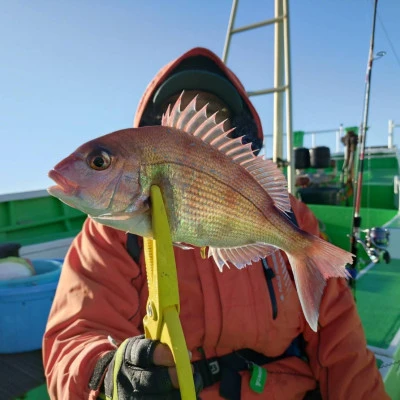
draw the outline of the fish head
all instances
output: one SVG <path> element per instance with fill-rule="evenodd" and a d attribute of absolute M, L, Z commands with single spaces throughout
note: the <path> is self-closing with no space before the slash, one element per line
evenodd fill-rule
<path fill-rule="evenodd" d="M 139 182 L 139 174 L 140 156 L 136 154 L 134 146 L 127 145 L 132 128 L 110 134 L 88 142 L 81 146 L 74 152 L 56 165 L 49 173 L 49 177 L 55 181 L 56 185 L 49 187 L 48 192 L 70 206 L 78 209 L 95 218 L 128 219 L 134 213 L 145 212 L 140 208 L 146 207 L 145 202 L 146 196 L 143 196 Z"/>

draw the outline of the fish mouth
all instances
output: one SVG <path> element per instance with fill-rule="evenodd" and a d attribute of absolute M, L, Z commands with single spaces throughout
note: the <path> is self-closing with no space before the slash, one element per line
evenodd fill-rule
<path fill-rule="evenodd" d="M 55 181 L 56 185 L 49 187 L 48 190 L 50 194 L 54 194 L 61 193 L 64 195 L 71 196 L 75 195 L 78 189 L 78 184 L 70 180 L 55 170 L 53 168 L 48 174 L 49 178 L 50 178 Z"/>

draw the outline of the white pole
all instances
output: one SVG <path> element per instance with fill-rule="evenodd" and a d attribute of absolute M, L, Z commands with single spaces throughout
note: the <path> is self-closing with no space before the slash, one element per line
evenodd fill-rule
<path fill-rule="evenodd" d="M 291 75 L 290 52 L 290 40 L 289 17 L 289 7 L 288 0 L 284 0 L 283 3 L 284 23 L 283 21 L 284 39 L 285 72 L 286 90 L 286 121 L 287 143 L 287 159 L 288 163 L 287 172 L 288 189 L 289 193 L 295 193 L 295 178 L 294 157 L 292 127 L 292 110 L 291 87 Z"/>
<path fill-rule="evenodd" d="M 277 162 L 278 158 L 283 159 L 283 109 L 284 101 L 283 92 L 279 91 L 274 91 L 273 106 L 273 142 L 272 157 L 274 162 Z M 285 71 L 284 66 L 285 61 L 284 54 L 284 47 L 283 38 L 284 34 L 283 29 L 283 22 L 276 22 L 274 29 L 274 89 L 284 86 L 284 75 Z M 275 0 L 275 19 L 282 17 L 283 11 L 282 0 Z"/>
<path fill-rule="evenodd" d="M 343 124 L 340 124 L 339 130 L 336 133 L 336 153 L 338 153 L 340 152 L 340 148 L 341 138 L 343 135 Z"/>
<path fill-rule="evenodd" d="M 394 124 L 393 120 L 389 120 L 388 139 L 388 147 L 390 150 L 393 146 L 393 132 L 395 124 Z"/>
<path fill-rule="evenodd" d="M 314 148 L 316 147 L 316 133 L 312 133 L 311 137 L 312 141 L 311 147 Z"/>
<path fill-rule="evenodd" d="M 233 0 L 232 5 L 231 12 L 228 24 L 227 32 L 223 51 L 222 60 L 226 65 L 227 61 L 230 45 L 232 32 L 236 14 L 238 2 L 238 0 Z"/>

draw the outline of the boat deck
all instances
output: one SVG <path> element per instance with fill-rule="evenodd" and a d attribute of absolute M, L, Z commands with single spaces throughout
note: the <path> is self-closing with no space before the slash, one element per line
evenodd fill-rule
<path fill-rule="evenodd" d="M 377 361 L 378 367 L 384 380 L 386 389 L 391 398 L 396 399 L 400 399 L 400 388 L 398 382 L 400 371 L 400 259 L 392 259 L 389 264 L 376 264 L 366 268 L 361 272 L 356 282 L 356 291 L 355 293 L 358 310 L 366 334 L 368 346 L 375 354 Z"/>
<path fill-rule="evenodd" d="M 376 349 L 380 349 L 383 355 L 392 355 L 393 349 L 398 346 L 400 339 L 400 260 L 394 259 L 388 264 L 376 264 L 365 273 L 360 275 L 356 283 L 356 299 L 359 314 L 366 332 L 368 344 Z"/>
<path fill-rule="evenodd" d="M 41 350 L 36 350 L 36 351 L 14 354 L 0 354 L 0 375 L 2 378 L 0 388 L 0 399 L 4 400 L 21 399 L 25 399 L 24 394 L 33 388 L 37 388 L 45 383 L 44 371 L 43 368 Z M 35 398 L 38 400 L 44 400 L 49 397 L 45 394 Z M 29 400 L 33 400 L 34 396 L 29 396 Z"/>

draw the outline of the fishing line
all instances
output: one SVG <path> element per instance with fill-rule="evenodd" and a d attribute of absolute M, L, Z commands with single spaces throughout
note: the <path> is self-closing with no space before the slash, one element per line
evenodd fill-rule
<path fill-rule="evenodd" d="M 387 31 L 379 14 L 377 14 L 378 19 L 381 25 L 383 31 L 385 35 L 391 49 L 399 67 L 400 67 L 400 59 L 389 36 Z"/>
<path fill-rule="evenodd" d="M 371 163 L 372 165 L 371 157 L 371 153 L 370 149 L 367 149 L 367 170 L 369 182 L 368 186 L 367 184 L 365 193 L 367 200 L 365 203 L 366 207 L 368 211 L 366 214 L 366 221 L 365 225 L 367 226 L 371 226 L 371 215 L 370 211 L 371 205 L 371 186 L 372 182 L 371 181 L 373 178 L 372 174 L 372 170 Z"/>

